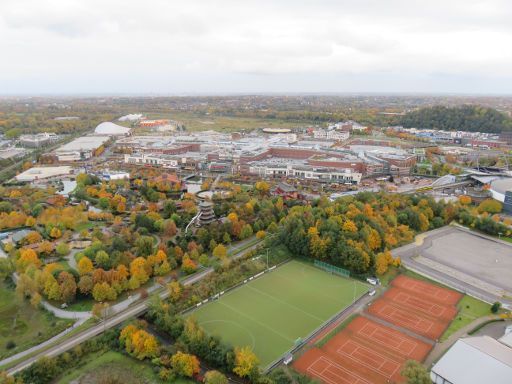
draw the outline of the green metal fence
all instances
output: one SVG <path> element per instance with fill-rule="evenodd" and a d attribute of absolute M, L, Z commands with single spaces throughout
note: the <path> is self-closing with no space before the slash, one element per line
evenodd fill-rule
<path fill-rule="evenodd" d="M 315 266 L 324 270 L 331 273 L 339 275 L 343 277 L 350 277 L 350 273 L 348 270 L 338 267 L 332 265 L 318 260 L 314 260 L 314 264 Z"/>

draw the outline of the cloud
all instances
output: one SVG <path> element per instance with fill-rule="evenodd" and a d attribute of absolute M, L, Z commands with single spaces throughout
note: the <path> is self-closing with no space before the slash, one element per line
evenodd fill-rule
<path fill-rule="evenodd" d="M 270 90 L 319 91 L 340 87 L 339 91 L 368 91 L 375 84 L 375 91 L 409 90 L 414 91 L 430 90 L 428 79 L 441 91 L 444 82 L 451 92 L 467 89 L 468 84 L 474 84 L 476 92 L 492 92 L 512 83 L 512 52 L 505 44 L 512 39 L 512 4 L 504 0 L 479 1 L 475 0 L 379 0 L 243 0 L 189 0 L 185 2 L 174 0 L 4 0 L 0 2 L 0 48 L 9 59 L 0 61 L 0 92 L 161 92 L 233 91 L 244 92 Z"/>

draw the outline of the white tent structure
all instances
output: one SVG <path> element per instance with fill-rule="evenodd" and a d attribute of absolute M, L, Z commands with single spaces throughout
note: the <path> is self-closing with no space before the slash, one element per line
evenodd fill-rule
<path fill-rule="evenodd" d="M 98 125 L 95 130 L 95 134 L 100 135 L 123 136 L 127 135 L 131 132 L 131 128 L 121 126 L 111 122 L 103 122 Z"/>

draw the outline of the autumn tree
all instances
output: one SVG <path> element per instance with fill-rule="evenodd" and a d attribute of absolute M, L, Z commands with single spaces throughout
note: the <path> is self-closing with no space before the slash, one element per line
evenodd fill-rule
<path fill-rule="evenodd" d="M 133 325 L 128 325 L 121 331 L 120 338 L 121 343 L 129 354 L 140 360 L 148 358 L 153 358 L 157 356 L 159 352 L 159 348 L 158 343 L 155 337 L 144 330 L 140 329 Z"/>
<path fill-rule="evenodd" d="M 214 256 L 219 259 L 224 259 L 226 256 L 227 258 L 227 251 L 226 247 L 222 244 L 218 244 L 214 249 L 213 252 L 213 256 Z"/>
<path fill-rule="evenodd" d="M 196 271 L 197 269 L 197 265 L 190 257 L 186 256 L 184 256 L 182 262 L 182 269 L 185 273 L 190 274 Z"/>
<path fill-rule="evenodd" d="M 81 276 L 92 272 L 94 267 L 92 262 L 87 256 L 83 256 L 79 261 L 77 267 L 78 265 L 78 271 Z"/>
<path fill-rule="evenodd" d="M 240 348 L 239 347 L 235 348 L 235 365 L 233 369 L 234 373 L 241 377 L 248 377 L 254 373 L 258 368 L 259 361 L 255 354 L 248 346 Z"/>
<path fill-rule="evenodd" d="M 28 233 L 23 240 L 25 244 L 34 244 L 42 241 L 42 237 L 40 233 L 36 231 L 32 231 Z"/>
<path fill-rule="evenodd" d="M 117 297 L 117 293 L 114 288 L 112 288 L 107 282 L 104 282 L 100 283 L 96 283 L 92 289 L 92 293 L 94 300 L 99 302 L 104 301 L 112 301 L 116 299 Z"/>
<path fill-rule="evenodd" d="M 270 188 L 269 184 L 265 181 L 258 181 L 260 182 L 256 182 L 255 187 L 256 190 L 262 195 L 268 194 Z"/>
<path fill-rule="evenodd" d="M 61 230 L 57 227 L 53 227 L 50 232 L 50 237 L 54 238 L 55 239 L 59 238 L 63 235 L 62 234 Z"/>
<path fill-rule="evenodd" d="M 459 198 L 458 198 L 461 205 L 470 205 L 472 201 L 471 197 L 467 195 L 460 195 Z"/>
<path fill-rule="evenodd" d="M 61 271 L 58 277 L 58 281 L 60 290 L 60 298 L 63 302 L 68 303 L 74 301 L 76 294 L 77 286 L 74 277 L 69 273 L 65 271 Z"/>
<path fill-rule="evenodd" d="M 496 200 L 492 199 L 486 199 L 479 204 L 478 208 L 478 212 L 482 213 L 486 212 L 491 214 L 500 213 L 502 209 L 502 203 Z"/>
<path fill-rule="evenodd" d="M 181 297 L 182 292 L 182 288 L 181 284 L 177 281 L 171 281 L 167 286 L 167 287 L 169 294 L 169 298 L 172 303 L 174 303 L 178 301 Z"/>
<path fill-rule="evenodd" d="M 174 371 L 177 375 L 187 377 L 191 377 L 199 373 L 200 369 L 199 361 L 196 356 L 179 351 L 171 357 L 171 365 Z"/>
<path fill-rule="evenodd" d="M 35 251 L 31 249 L 22 249 L 20 252 L 20 256 L 18 260 L 16 262 L 16 267 L 18 271 L 24 272 L 27 268 L 28 266 L 32 265 L 36 267 L 36 268 L 40 268 L 41 264 L 42 264 L 37 255 Z"/>

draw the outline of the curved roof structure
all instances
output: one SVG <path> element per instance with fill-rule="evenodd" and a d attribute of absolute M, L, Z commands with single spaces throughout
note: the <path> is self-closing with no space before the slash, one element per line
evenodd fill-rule
<path fill-rule="evenodd" d="M 111 122 L 103 122 L 98 125 L 95 130 L 95 134 L 104 135 L 115 135 L 113 136 L 119 135 L 119 136 L 128 134 L 131 130 L 131 128 L 124 127 L 113 123 Z"/>
<path fill-rule="evenodd" d="M 512 178 L 508 177 L 510 178 L 503 178 L 495 180 L 491 182 L 491 190 L 493 197 L 494 198 L 499 201 L 503 202 L 505 198 L 505 193 L 508 191 L 512 191 Z"/>

